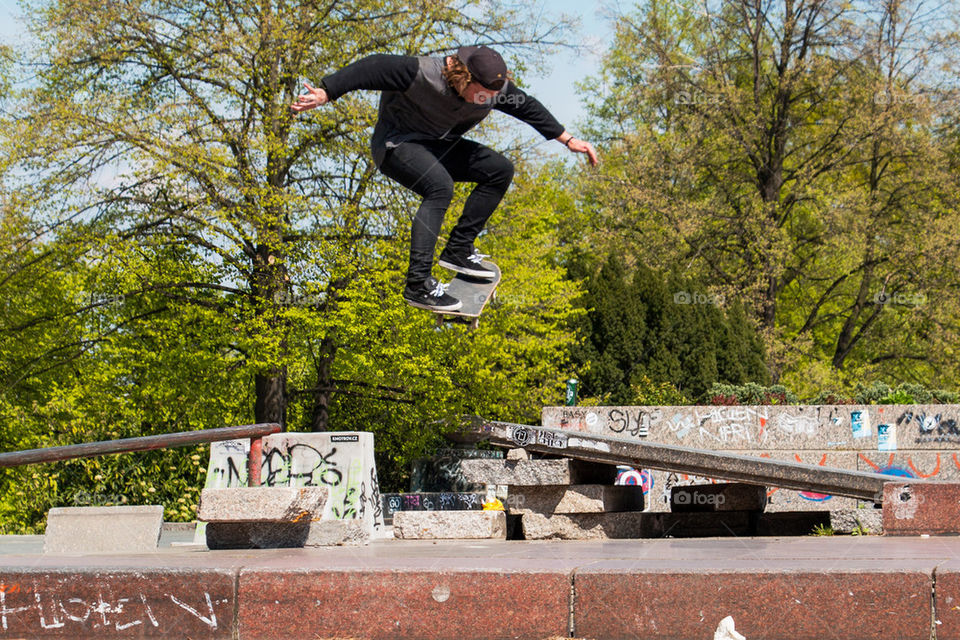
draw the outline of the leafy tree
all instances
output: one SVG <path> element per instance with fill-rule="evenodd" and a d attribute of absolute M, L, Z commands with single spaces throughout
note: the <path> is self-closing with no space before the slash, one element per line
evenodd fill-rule
<path fill-rule="evenodd" d="M 941 4 L 926 2 L 840 3 L 823 0 L 703 2 L 649 0 L 616 20 L 616 36 L 598 77 L 583 85 L 590 96 L 593 134 L 607 140 L 601 178 L 584 181 L 594 213 L 586 242 L 595 247 L 617 237 L 650 264 L 665 271 L 680 268 L 730 300 L 741 300 L 764 334 L 772 377 L 815 393 L 815 387 L 854 377 L 889 375 L 903 379 L 954 380 L 957 372 L 949 356 L 958 308 L 943 295 L 955 286 L 955 278 L 940 267 L 953 261 L 957 245 L 946 229 L 956 225 L 955 184 L 943 133 L 947 105 L 954 103 L 954 81 L 936 70 L 956 67 L 950 53 L 955 38 Z"/>
<path fill-rule="evenodd" d="M 582 254 L 571 261 L 571 275 L 583 279 L 585 291 L 582 301 L 588 312 L 580 327 L 582 346 L 574 352 L 581 371 L 583 395 L 601 398 L 601 402 L 631 404 L 646 397 L 651 386 L 670 384 L 686 397 L 697 398 L 717 381 L 736 383 L 767 380 L 762 346 L 743 310 L 734 304 L 727 310 L 721 309 L 722 299 L 706 293 L 689 281 L 675 276 L 664 277 L 641 263 L 629 267 L 620 255 L 610 255 L 599 267 Z"/>
<path fill-rule="evenodd" d="M 400 297 L 414 197 L 379 178 L 365 150 L 375 110 L 371 94 L 354 94 L 297 122 L 289 110 L 302 78 L 315 78 L 371 52 L 434 54 L 468 41 L 485 40 L 530 53 L 562 36 L 566 23 L 533 22 L 527 8 L 494 4 L 348 2 L 244 4 L 235 0 L 113 3 L 90 0 L 59 0 L 37 5 L 32 22 L 43 52 L 5 106 L 2 164 L 4 309 L 0 337 L 5 445 L 12 449 L 273 420 L 293 430 L 360 429 L 376 433 L 384 489 L 401 489 L 407 462 L 434 444 L 440 431 L 468 413 L 525 420 L 562 391 L 574 290 L 550 252 L 564 201 L 558 185 L 523 186 L 543 178 L 518 166 L 516 203 L 507 202 L 481 242 L 505 269 L 501 305 L 491 309 L 477 333 L 456 327 L 434 332 L 433 317 L 405 306 Z M 201 451 L 186 450 L 71 463 L 63 468 L 5 472 L 0 483 L 22 489 L 0 507 L 13 528 L 36 530 L 47 507 L 75 502 L 77 495 L 121 495 L 131 502 L 164 502 L 168 518 L 190 519 Z"/>

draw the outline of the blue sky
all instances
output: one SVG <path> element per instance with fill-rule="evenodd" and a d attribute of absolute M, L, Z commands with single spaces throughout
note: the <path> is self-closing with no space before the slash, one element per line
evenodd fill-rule
<path fill-rule="evenodd" d="M 577 122 L 584 117 L 582 104 L 574 84 L 596 71 L 600 57 L 610 41 L 610 30 L 607 19 L 601 17 L 611 5 L 611 0 L 538 0 L 537 5 L 546 16 L 552 12 L 578 16 L 582 26 L 572 40 L 584 45 L 580 52 L 561 51 L 550 58 L 550 66 L 537 70 L 528 70 L 524 79 L 530 94 L 535 96 L 548 107 L 555 116 L 574 133 L 578 131 Z M 20 11 L 15 0 L 0 0 L 0 42 L 14 45 L 23 42 L 23 27 L 19 21 Z"/>

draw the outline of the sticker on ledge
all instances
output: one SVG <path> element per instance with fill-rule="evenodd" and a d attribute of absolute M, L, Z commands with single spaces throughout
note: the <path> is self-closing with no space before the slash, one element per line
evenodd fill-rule
<path fill-rule="evenodd" d="M 878 451 L 896 451 L 896 426 L 889 424 L 881 424 L 877 426 L 878 438 Z"/>
<path fill-rule="evenodd" d="M 870 423 L 870 414 L 866 411 L 853 411 L 851 414 L 851 424 L 853 436 L 854 439 L 868 438 L 872 436 L 872 431 Z"/>

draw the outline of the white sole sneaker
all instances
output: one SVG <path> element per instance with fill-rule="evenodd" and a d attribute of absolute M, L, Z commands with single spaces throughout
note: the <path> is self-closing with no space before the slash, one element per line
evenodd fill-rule
<path fill-rule="evenodd" d="M 493 278 L 496 276 L 495 272 L 481 268 L 472 268 L 454 264 L 442 259 L 438 261 L 438 265 L 444 268 L 469 276 L 483 278 Z"/>
<path fill-rule="evenodd" d="M 421 309 L 438 312 L 451 312 L 459 310 L 463 307 L 462 302 L 458 301 L 454 304 L 446 305 L 442 306 L 430 305 L 414 301 L 404 298 L 404 301 L 409 305 Z"/>

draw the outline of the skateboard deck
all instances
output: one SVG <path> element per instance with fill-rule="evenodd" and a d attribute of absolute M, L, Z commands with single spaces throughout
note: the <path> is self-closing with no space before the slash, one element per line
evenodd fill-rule
<path fill-rule="evenodd" d="M 446 292 L 462 302 L 462 307 L 456 311 L 430 311 L 436 315 L 436 327 L 441 327 L 444 322 L 458 322 L 468 324 L 475 329 L 479 323 L 479 318 L 485 307 L 490 300 L 495 298 L 496 290 L 501 278 L 500 268 L 492 262 L 482 261 L 482 266 L 495 272 L 495 277 L 491 279 L 475 277 L 457 273 L 447 287 Z"/>

